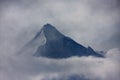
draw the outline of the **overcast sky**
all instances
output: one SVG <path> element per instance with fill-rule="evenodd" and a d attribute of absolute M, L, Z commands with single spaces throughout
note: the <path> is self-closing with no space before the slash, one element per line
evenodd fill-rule
<path fill-rule="evenodd" d="M 120 53 L 120 40 L 120 1 L 118 0 L 0 0 L 0 80 L 54 80 L 52 79 L 61 80 L 67 80 L 67 78 L 73 74 L 81 75 L 85 76 L 91 80 L 120 80 L 119 73 L 120 75 L 120 67 L 119 69 L 120 63 L 120 57 L 119 59 Z M 45 23 L 49 23 L 56 27 L 60 32 L 72 38 L 79 43 L 85 46 L 91 46 L 93 49 L 98 50 L 107 51 L 105 55 L 106 57 L 102 59 L 101 58 L 87 57 L 73 57 L 71 58 L 58 60 L 42 58 L 26 57 L 22 56 L 22 57 L 14 55 L 14 53 L 20 49 L 33 38 L 36 34 L 41 28 Z"/>
<path fill-rule="evenodd" d="M 112 48 L 115 48 L 120 47 L 119 44 L 120 38 L 119 30 L 120 32 L 120 7 L 119 5 L 120 1 L 118 0 L 28 0 L 0 0 L 0 43 L 4 45 L 5 46 L 11 45 L 11 43 L 16 45 L 20 44 L 23 45 L 29 41 L 44 24 L 49 23 L 53 25 L 64 34 L 72 38 L 79 43 L 86 46 L 90 46 L 94 48 L 96 50 L 102 50 L 106 51 Z M 19 37 L 19 39 L 17 39 L 18 42 L 14 43 L 11 42 L 11 41 L 15 42 L 12 40 L 16 38 Z M 23 41 L 18 41 L 20 39 Z"/>

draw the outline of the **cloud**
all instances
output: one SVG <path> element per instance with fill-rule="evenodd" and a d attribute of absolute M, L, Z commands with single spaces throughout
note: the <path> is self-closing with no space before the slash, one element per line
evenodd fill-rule
<path fill-rule="evenodd" d="M 2 62 L 1 60 L 0 64 L 1 62 L 0 69 L 0 75 L 2 80 L 22 80 L 54 80 L 71 80 L 71 78 L 77 78 L 74 80 L 81 78 L 85 79 L 86 80 L 118 80 L 120 79 L 119 74 L 120 74 L 120 70 L 119 68 L 120 64 L 119 62 L 120 60 L 118 55 L 120 55 L 120 50 L 116 48 L 117 49 L 112 49 L 106 53 L 106 58 L 102 58 L 88 57 L 73 57 L 66 59 L 55 59 L 41 58 L 43 57 L 38 58 L 30 56 L 19 56 L 14 55 L 7 57 L 1 57 Z"/>
<path fill-rule="evenodd" d="M 60 80 L 58 79 L 66 80 L 72 77 L 73 78 L 74 76 L 78 76 L 78 78 L 82 78 L 94 80 L 119 80 L 120 71 L 119 67 L 120 65 L 119 60 L 120 62 L 119 56 L 120 52 L 119 49 L 112 49 L 110 48 L 120 47 L 119 44 L 119 29 L 120 31 L 119 25 L 120 27 L 119 20 L 119 12 L 120 14 L 119 7 L 119 1 L 117 0 L 90 0 L 92 1 L 86 0 L 82 1 L 82 0 L 47 0 L 31 0 L 27 1 L 23 0 L 0 0 L 0 80 L 40 80 L 38 79 L 45 80 L 47 77 L 47 80 L 52 80 L 53 79 Z M 39 31 L 42 26 L 43 25 L 47 23 L 50 23 L 54 25 L 57 29 L 61 31 L 62 33 L 71 37 L 78 42 L 86 46 L 88 45 L 93 47 L 94 49 L 99 50 L 103 50 L 108 51 L 106 50 L 111 49 L 107 54 L 106 53 L 106 58 L 100 59 L 102 58 L 86 57 L 74 57 L 67 59 L 58 60 L 43 58 L 39 58 L 20 56 L 15 56 L 16 52 L 30 40 L 34 37 L 35 34 Z"/>
<path fill-rule="evenodd" d="M 27 1 L 21 0 L 1 0 L 0 3 L 1 3 L 0 10 L 1 11 L 0 18 L 0 42 L 5 48 L 9 45 L 14 44 L 14 46 L 20 45 L 20 47 L 22 46 L 29 41 L 44 24 L 49 23 L 53 24 L 59 30 L 66 35 L 70 36 L 78 42 L 86 46 L 92 46 L 94 49 L 99 50 L 103 50 L 107 51 L 107 50 L 115 47 L 119 47 L 118 43 L 120 42 L 115 40 L 119 37 L 119 31 L 117 31 L 120 25 L 119 24 L 119 9 L 117 0 L 100 0 L 102 1 L 94 0 L 90 0 L 92 1 L 87 0 L 81 1 L 83 0 L 73 0 L 75 1 L 69 0 L 70 1 L 66 0 L 67 1 L 61 0 L 62 1 L 56 0 L 50 0 L 52 1 L 46 0 L 31 0 Z M 15 42 L 16 37 L 18 37 L 18 38 Z M 103 45 L 106 44 L 106 46 Z"/>

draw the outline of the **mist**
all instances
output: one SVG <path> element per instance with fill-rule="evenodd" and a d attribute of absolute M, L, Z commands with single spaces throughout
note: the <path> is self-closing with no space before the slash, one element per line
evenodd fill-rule
<path fill-rule="evenodd" d="M 23 0 L 0 0 L 0 80 L 62 80 L 69 80 L 69 77 L 74 75 L 77 76 L 81 76 L 89 80 L 119 80 L 120 71 L 119 67 L 120 67 L 119 61 L 120 61 L 119 55 L 120 57 L 120 14 L 120 1 L 118 0 L 83 0 L 85 1 L 79 0 L 31 0 L 27 1 Z M 94 50 L 99 51 L 104 51 L 106 57 L 101 59 L 102 58 L 97 58 L 89 56 L 90 57 L 72 57 L 67 59 L 63 59 L 59 60 L 43 58 L 41 57 L 39 58 L 19 56 L 16 55 L 19 50 L 30 41 L 43 26 L 43 25 L 47 23 L 49 23 L 55 26 L 59 31 L 65 35 L 70 37 L 76 41 L 77 42 L 85 46 L 91 46 Z"/>

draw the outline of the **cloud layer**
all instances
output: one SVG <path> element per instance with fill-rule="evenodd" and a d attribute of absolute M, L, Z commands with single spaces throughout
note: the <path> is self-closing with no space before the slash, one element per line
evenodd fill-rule
<path fill-rule="evenodd" d="M 0 71 L 0 76 L 1 80 L 72 80 L 72 78 L 75 78 L 75 80 L 79 80 L 81 78 L 87 80 L 118 80 L 120 79 L 119 74 L 120 76 L 120 67 L 119 69 L 120 63 L 119 64 L 120 59 L 119 58 L 120 54 L 120 50 L 116 48 L 111 50 L 106 53 L 106 58 L 102 58 L 88 57 L 73 57 L 66 59 L 57 59 L 59 60 L 54 59 L 42 58 L 43 57 L 38 58 L 25 56 L 18 56 L 14 55 L 7 57 L 2 56 L 0 62 L 1 60 Z"/>
<path fill-rule="evenodd" d="M 120 57 L 119 59 L 120 54 L 120 50 L 116 48 L 115 47 L 120 47 L 119 40 L 120 42 L 120 26 L 119 22 L 120 16 L 120 5 L 119 7 L 120 1 L 118 0 L 28 0 L 30 1 L 22 0 L 0 0 L 0 80 L 69 80 L 74 78 L 83 78 L 86 80 L 88 79 L 93 80 L 119 80 L 120 70 L 119 68 L 120 64 Z M 69 36 L 78 42 L 86 46 L 91 46 L 96 50 L 102 50 L 106 51 L 110 49 L 106 54 L 106 58 L 100 59 L 102 58 L 86 57 L 74 57 L 67 59 L 58 60 L 43 58 L 26 57 L 22 56 L 15 56 L 16 52 L 30 40 L 34 37 L 35 34 L 39 31 L 42 26 L 43 25 L 47 23 L 50 23 L 54 25 L 58 30 L 64 34 Z M 115 49 L 111 49 L 112 48 L 115 48 Z"/>
<path fill-rule="evenodd" d="M 8 44 L 12 43 L 12 44 L 16 41 L 14 41 L 17 36 L 19 37 L 15 45 L 19 45 L 22 46 L 30 40 L 42 26 L 43 25 L 47 23 L 50 23 L 57 27 L 61 32 L 73 38 L 78 42 L 86 46 L 92 46 L 94 49 L 99 50 L 104 50 L 106 51 L 110 49 L 115 47 L 119 47 L 119 25 L 120 27 L 119 20 L 120 22 L 119 17 L 120 10 L 118 5 L 120 1 L 116 0 L 90 0 L 92 1 L 87 0 L 81 1 L 83 0 L 65 0 L 67 1 L 61 0 L 62 1 L 56 0 L 31 0 L 27 1 L 21 0 L 4 0 L 6 1 L 1 0 L 0 3 L 1 4 L 0 9 L 0 42 L 4 47 L 8 46 Z"/>

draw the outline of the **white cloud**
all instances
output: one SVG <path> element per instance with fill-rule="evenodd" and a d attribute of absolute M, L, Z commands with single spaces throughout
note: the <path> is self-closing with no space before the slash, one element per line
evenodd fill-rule
<path fill-rule="evenodd" d="M 86 76 L 84 77 L 87 78 L 91 80 L 118 80 L 120 79 L 119 74 L 120 74 L 120 70 L 119 68 L 120 64 L 118 60 L 120 59 L 114 57 L 120 54 L 120 52 L 118 49 L 114 49 L 109 51 L 108 52 L 106 58 L 102 58 L 86 57 L 73 57 L 66 59 L 57 59 L 59 60 L 54 59 L 42 58 L 43 57 L 38 58 L 25 56 L 17 56 L 13 55 L 6 58 L 1 58 L 2 61 L 0 63 L 1 63 L 0 68 L 2 71 L 0 71 L 1 80 L 21 80 L 45 80 L 43 79 L 49 80 L 49 79 L 51 80 L 55 78 L 58 80 L 60 79 L 58 78 L 69 78 L 69 76 L 74 75 Z"/>
<path fill-rule="evenodd" d="M 116 0 L 115 1 L 111 0 L 107 1 L 109 0 L 104 1 L 104 0 L 99 1 L 97 0 L 90 0 L 92 1 L 84 0 L 85 1 L 79 0 L 73 0 L 75 1 L 69 0 L 71 1 L 65 0 L 67 1 L 61 0 L 62 1 L 56 0 L 50 0 L 52 1 L 47 0 L 43 1 L 39 0 L 34 0 L 26 1 L 22 0 L 18 1 L 12 0 L 14 1 L 3 3 L 3 4 L 1 8 L 0 21 L 0 43 L 6 47 L 7 45 L 11 43 L 13 44 L 13 42 L 15 46 L 19 44 L 21 46 L 28 42 L 42 26 L 43 25 L 48 22 L 54 25 L 63 33 L 73 38 L 78 42 L 84 45 L 89 45 L 98 50 L 105 50 L 110 48 L 115 48 L 110 45 L 109 44 L 110 47 L 108 48 L 108 46 L 103 46 L 105 45 L 101 44 L 104 40 L 107 43 L 111 43 L 106 41 L 116 32 L 116 27 L 114 26 L 118 25 L 119 21 L 119 10 L 116 6 Z M 17 36 L 22 40 L 18 41 L 15 44 L 14 41 L 14 40 Z"/>
<path fill-rule="evenodd" d="M 90 57 L 73 57 L 68 59 L 56 60 L 52 59 L 40 58 L 26 57 L 16 56 L 15 53 L 17 51 L 31 39 L 42 26 L 46 23 L 51 23 L 57 27 L 61 32 L 75 39 L 76 41 L 85 45 L 89 45 L 99 50 L 107 49 L 109 48 L 104 46 L 106 45 L 101 45 L 102 42 L 109 39 L 115 33 L 117 28 L 114 26 L 118 25 L 119 19 L 119 10 L 116 6 L 115 0 L 99 0 L 101 1 L 95 0 L 90 0 L 92 1 L 84 0 L 85 1 L 79 0 L 65 0 L 67 1 L 61 0 L 62 1 L 54 0 L 49 1 L 47 0 L 43 1 L 39 0 L 30 0 L 29 2 L 24 0 L 16 1 L 12 0 L 11 2 L 7 1 L 1 5 L 0 6 L 0 61 L 0 80 L 37 80 L 42 79 L 47 77 L 51 79 L 55 77 L 58 80 L 58 78 L 67 78 L 67 76 L 71 76 L 72 74 L 83 75 L 84 75 L 93 80 L 95 79 L 106 80 L 119 80 L 120 71 L 119 67 L 120 65 L 119 61 L 120 61 L 119 55 L 120 57 L 120 51 L 119 49 L 115 49 L 111 50 L 106 54 L 106 58 L 103 59 Z M 115 47 L 112 45 L 110 45 L 110 48 Z M 107 43 L 111 44 L 112 43 L 108 41 Z"/>

